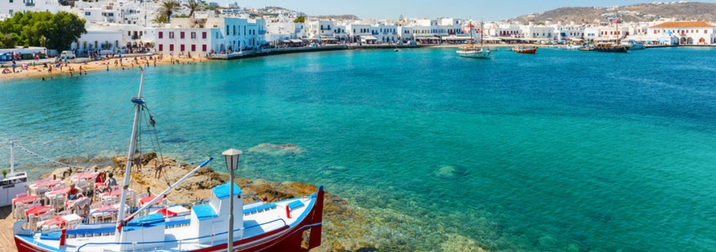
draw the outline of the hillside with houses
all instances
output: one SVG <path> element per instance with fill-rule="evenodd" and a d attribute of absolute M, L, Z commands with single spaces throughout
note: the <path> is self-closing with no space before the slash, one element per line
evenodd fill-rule
<path fill-rule="evenodd" d="M 626 22 L 652 22 L 664 19 L 675 21 L 716 21 L 716 3 L 690 2 L 655 2 L 650 3 L 622 6 L 596 7 L 565 7 L 538 13 L 529 14 L 510 19 L 512 21 L 543 23 L 547 21 L 558 22 L 574 22 L 582 24 L 597 23 L 605 22 L 617 16 Z"/>

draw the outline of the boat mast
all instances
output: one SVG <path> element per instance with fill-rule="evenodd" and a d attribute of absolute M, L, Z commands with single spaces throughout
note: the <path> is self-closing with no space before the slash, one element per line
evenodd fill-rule
<path fill-rule="evenodd" d="M 480 28 L 478 32 L 480 33 L 480 46 L 482 49 L 483 45 L 483 21 L 481 20 L 480 24 Z"/>
<path fill-rule="evenodd" d="M 11 146 L 10 151 L 10 172 L 11 174 L 14 173 L 14 143 L 12 140 L 10 143 Z"/>
<path fill-rule="evenodd" d="M 131 99 L 132 102 L 136 108 L 134 118 L 128 153 L 125 171 L 124 175 L 123 186 L 121 195 L 117 221 L 117 229 L 115 238 L 118 243 L 121 239 L 122 227 L 124 224 L 125 208 L 129 183 L 131 168 L 132 167 L 133 155 L 136 149 L 136 137 L 137 139 L 139 121 L 141 109 L 144 102 L 142 95 L 144 76 L 144 68 L 140 66 L 141 75 L 138 96 Z"/>
<path fill-rule="evenodd" d="M 618 45 L 620 44 L 619 40 L 620 42 L 620 32 L 618 28 L 618 25 L 620 21 L 618 14 L 618 12 L 619 11 L 615 10 L 616 20 L 616 30 L 617 36 L 616 41 L 616 45 Z"/>

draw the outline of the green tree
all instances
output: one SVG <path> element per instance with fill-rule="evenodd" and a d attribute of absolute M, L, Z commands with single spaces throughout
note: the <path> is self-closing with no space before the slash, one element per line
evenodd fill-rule
<path fill-rule="evenodd" d="M 193 14 L 198 11 L 202 11 L 204 8 L 204 3 L 197 2 L 196 0 L 190 0 L 186 7 L 188 7 L 190 11 L 189 15 L 190 17 L 194 17 Z"/>
<path fill-rule="evenodd" d="M 304 16 L 300 16 L 298 17 L 292 22 L 297 23 L 303 23 L 305 22 L 305 18 Z"/>
<path fill-rule="evenodd" d="M 70 48 L 71 44 L 79 39 L 81 35 L 87 33 L 85 26 L 85 20 L 81 19 L 74 14 L 66 12 L 58 12 L 56 15 L 47 11 L 43 12 L 28 12 L 24 13 L 20 12 L 16 13 L 12 18 L 0 22 L 0 33 L 9 34 L 13 34 L 13 38 L 15 45 L 26 46 L 42 46 L 46 43 L 46 47 L 61 50 L 65 50 Z M 8 43 L 3 43 L 3 47 L 9 47 Z M 9 41 L 4 36 L 2 40 Z"/>
<path fill-rule="evenodd" d="M 158 24 L 167 23 L 168 21 L 167 17 L 164 15 L 160 13 L 152 20 L 151 21 L 156 24 Z"/>
<path fill-rule="evenodd" d="M 175 10 L 176 11 L 180 6 L 180 4 L 174 0 L 168 0 L 163 2 L 162 2 L 161 6 L 159 10 L 159 11 L 165 15 L 167 19 L 167 23 L 170 22 L 171 16 Z"/>

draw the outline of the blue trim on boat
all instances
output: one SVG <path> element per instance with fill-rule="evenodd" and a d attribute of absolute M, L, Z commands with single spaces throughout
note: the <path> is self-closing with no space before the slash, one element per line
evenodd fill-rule
<path fill-rule="evenodd" d="M 199 165 L 199 167 L 203 167 L 207 165 L 207 164 L 213 160 L 213 157 L 211 157 Z"/>
<path fill-rule="evenodd" d="M 292 210 L 296 209 L 300 207 L 302 207 L 304 206 L 303 202 L 299 201 L 301 200 L 298 200 L 294 201 L 288 204 L 289 209 Z"/>
<path fill-rule="evenodd" d="M 189 224 L 191 219 L 182 219 L 184 220 L 179 220 L 167 222 L 166 223 L 165 225 L 168 226 L 172 226 L 185 224 Z"/>
<path fill-rule="evenodd" d="M 301 215 L 297 217 L 297 221 L 296 221 L 288 226 L 292 227 L 296 225 L 302 221 L 311 210 L 313 210 L 314 204 L 315 206 L 317 194 L 315 193 L 313 193 L 307 197 L 311 198 L 308 205 L 306 206 L 307 208 Z"/>
<path fill-rule="evenodd" d="M 17 235 L 15 236 L 23 240 L 24 240 L 28 243 L 41 248 L 48 251 L 61 251 L 57 248 L 46 245 L 42 243 L 36 242 L 34 238 L 31 236 L 19 235 Z"/>
<path fill-rule="evenodd" d="M 276 203 L 268 203 L 270 204 L 265 204 L 258 206 L 245 209 L 243 211 L 244 214 L 254 212 L 261 210 L 269 209 L 276 206 Z"/>
<path fill-rule="evenodd" d="M 67 230 L 67 235 L 78 235 L 95 234 L 108 233 L 115 232 L 116 228 L 110 226 L 110 227 L 90 228 L 77 229 L 73 229 Z"/>
<path fill-rule="evenodd" d="M 132 97 L 131 102 L 137 104 L 143 104 L 145 103 L 143 99 L 144 98 Z"/>
<path fill-rule="evenodd" d="M 43 240 L 60 240 L 61 232 L 62 231 L 52 231 L 50 232 L 42 233 L 40 237 Z"/>
<path fill-rule="evenodd" d="M 238 185 L 237 185 L 233 183 L 226 183 L 228 184 L 223 184 L 212 188 L 213 193 L 220 199 L 223 199 L 229 196 L 230 192 L 230 184 L 233 184 L 234 188 L 234 195 L 239 195 L 241 194 L 241 190 Z"/>
<path fill-rule="evenodd" d="M 128 222 L 126 226 L 150 226 L 165 222 L 164 216 L 162 214 L 156 213 L 157 214 L 152 214 L 133 219 L 129 222 Z"/>
<path fill-rule="evenodd" d="M 192 207 L 192 212 L 197 216 L 198 220 L 204 220 L 218 217 L 218 216 L 211 206 L 207 204 L 203 205 L 200 205 Z"/>

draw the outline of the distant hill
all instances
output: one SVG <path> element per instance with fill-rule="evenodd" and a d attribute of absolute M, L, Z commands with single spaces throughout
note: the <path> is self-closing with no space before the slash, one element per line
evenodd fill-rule
<path fill-rule="evenodd" d="M 540 13 L 525 15 L 511 19 L 509 21 L 532 22 L 539 23 L 547 21 L 568 23 L 572 21 L 578 24 L 587 23 L 606 22 L 616 17 L 616 13 L 624 22 L 642 22 L 659 20 L 661 18 L 674 18 L 677 20 L 698 20 L 710 22 L 716 21 L 716 3 L 686 2 L 684 3 L 648 4 L 640 4 L 627 6 L 611 7 L 570 7 L 560 8 Z"/>

